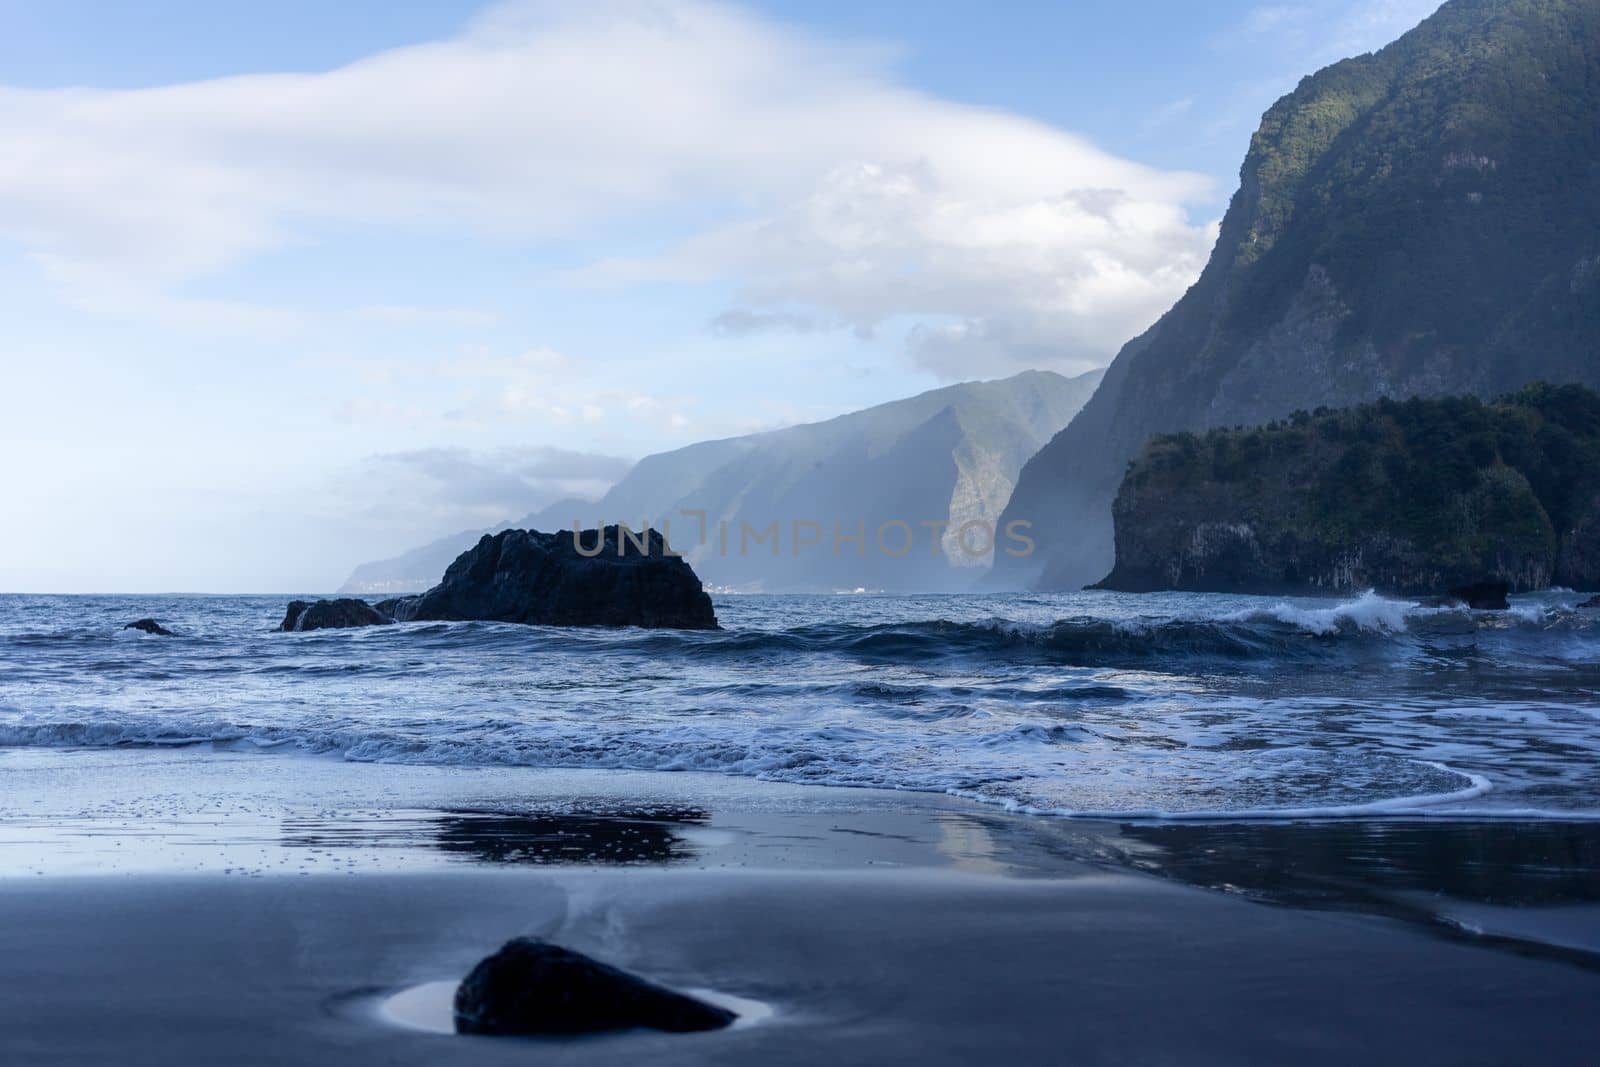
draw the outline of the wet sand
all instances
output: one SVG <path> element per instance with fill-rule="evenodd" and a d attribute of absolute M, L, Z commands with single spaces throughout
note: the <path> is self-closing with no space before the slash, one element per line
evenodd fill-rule
<path fill-rule="evenodd" d="M 1274 909 L 1132 876 L 1023 881 L 950 872 L 797 873 L 465 871 L 451 874 L 276 877 L 250 881 L 156 877 L 12 883 L 0 886 L 1 1046 L 12 1063 L 687 1063 L 1239 1063 L 1438 1063 L 1579 1062 L 1592 1055 L 1600 974 L 1434 939 L 1376 918 Z M 711 988 L 773 1005 L 773 1019 L 744 1029 L 690 1036 L 631 1034 L 578 1041 L 538 1042 L 436 1035 L 402 1029 L 376 1017 L 377 997 L 419 983 L 460 978 L 476 959 L 516 933 L 541 934 L 682 988 Z"/>
<path fill-rule="evenodd" d="M 0 825 L 0 1062 L 33 1064 L 312 1063 L 384 1064 L 615 1063 L 1440 1063 L 1581 1062 L 1593 1056 L 1600 971 L 1583 951 L 1564 956 L 1459 935 L 1411 915 L 1342 904 L 1294 907 L 1259 903 L 1236 872 L 1255 870 L 1264 885 L 1303 868 L 1316 886 L 1339 882 L 1327 859 L 1373 846 L 1356 825 L 1306 831 L 1166 830 L 1027 819 L 936 796 L 780 787 L 693 776 L 372 768 L 283 757 L 65 752 L 0 760 L 11 784 Z M 772 1018 L 721 1033 L 532 1042 L 421 1033 L 379 1017 L 383 998 L 424 983 L 457 980 L 479 958 L 518 933 L 544 936 L 682 989 L 710 989 L 770 1005 Z M 1577 945 L 1598 929 L 1582 855 L 1538 904 L 1499 909 L 1559 917 Z M 1158 863 L 1174 836 L 1193 857 L 1230 852 L 1228 863 Z M 1400 900 L 1421 891 L 1386 863 Z M 1517 853 L 1537 868 L 1551 847 L 1522 845 Z"/>

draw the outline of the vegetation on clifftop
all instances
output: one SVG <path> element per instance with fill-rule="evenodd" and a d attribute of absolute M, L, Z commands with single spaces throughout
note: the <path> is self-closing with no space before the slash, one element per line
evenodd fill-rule
<path fill-rule="evenodd" d="M 1534 384 L 1491 404 L 1470 397 L 1378 402 L 1344 410 L 1301 412 L 1258 428 L 1164 435 L 1154 438 L 1129 468 L 1115 505 L 1117 565 L 1106 584 L 1119 588 L 1346 588 L 1369 584 L 1405 592 L 1429 592 L 1490 576 L 1507 581 L 1515 588 L 1538 588 L 1553 581 L 1588 587 L 1597 584 L 1595 541 L 1600 535 L 1600 393 L 1581 387 Z"/>
<path fill-rule="evenodd" d="M 1309 76 L 1268 110 L 1254 136 L 1211 259 L 1198 282 L 1156 325 L 1124 347 L 1084 411 L 1024 468 L 1003 520 L 1029 519 L 1040 550 L 1028 558 L 1000 557 L 1001 581 L 1067 589 L 1104 574 L 1111 563 L 1111 505 L 1126 465 L 1155 433 L 1264 423 L 1298 409 L 1343 408 L 1388 397 L 1500 396 L 1537 380 L 1600 387 L 1600 34 L 1600 0 L 1449 0 L 1420 25 L 1378 52 L 1342 61 Z"/>

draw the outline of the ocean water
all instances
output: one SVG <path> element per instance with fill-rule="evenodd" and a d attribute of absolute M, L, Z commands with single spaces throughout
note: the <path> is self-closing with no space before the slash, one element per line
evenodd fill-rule
<path fill-rule="evenodd" d="M 1433 608 L 1367 595 L 1342 601 L 1193 595 L 729 596 L 715 598 L 721 632 L 558 629 L 482 623 L 426 623 L 299 634 L 273 633 L 288 597 L 0 597 L 0 747 L 191 747 L 280 758 L 295 754 L 374 763 L 705 771 L 792 783 L 943 792 L 1041 815 L 1268 819 L 1400 812 L 1419 815 L 1572 819 L 1600 817 L 1600 612 L 1576 608 L 1578 593 L 1519 597 L 1504 614 Z M 167 639 L 120 628 L 151 615 L 181 634 Z"/>

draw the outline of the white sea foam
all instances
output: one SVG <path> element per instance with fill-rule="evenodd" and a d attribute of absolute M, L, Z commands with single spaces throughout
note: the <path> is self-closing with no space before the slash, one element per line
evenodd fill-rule
<path fill-rule="evenodd" d="M 1446 813 L 1470 810 L 1553 811 L 1566 818 L 1600 810 L 1594 692 L 1600 691 L 1600 618 L 1529 599 L 1510 614 L 1431 608 L 1368 593 L 1342 602 L 1272 601 L 1194 595 L 930 598 L 749 596 L 718 602 L 726 630 L 711 634 L 564 630 L 476 624 L 396 626 L 364 634 L 270 635 L 263 620 L 282 605 L 224 598 L 195 606 L 139 604 L 181 620 L 196 640 L 115 645 L 103 619 L 129 617 L 133 607 L 64 598 L 52 611 L 0 615 L 0 747 L 212 746 L 276 759 L 291 751 L 372 763 L 706 771 L 782 782 L 954 793 L 1026 812 L 1161 818 L 1294 818 Z"/>
<path fill-rule="evenodd" d="M 1315 635 L 1326 636 L 1339 632 L 1347 626 L 1361 631 L 1377 633 L 1398 633 L 1406 631 L 1408 617 L 1420 609 L 1420 605 L 1410 601 L 1387 599 L 1368 589 L 1354 600 L 1326 608 L 1309 608 L 1282 602 L 1264 609 L 1246 609 L 1221 616 L 1222 620 L 1234 622 L 1274 621 L 1293 626 Z"/>
<path fill-rule="evenodd" d="M 1513 603 L 1506 614 L 1510 617 L 1522 622 L 1538 624 L 1546 621 L 1553 614 L 1548 606 L 1537 603 Z"/>

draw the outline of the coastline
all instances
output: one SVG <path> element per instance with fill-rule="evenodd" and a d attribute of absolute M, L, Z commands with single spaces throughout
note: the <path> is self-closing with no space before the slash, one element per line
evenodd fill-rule
<path fill-rule="evenodd" d="M 921 794 L 776 785 L 717 776 L 352 765 L 316 758 L 184 751 L 36 751 L 0 753 L 0 770 L 26 785 L 0 817 L 0 973 L 11 995 L 0 1003 L 0 1051 L 17 1063 L 178 1063 L 199 1048 L 226 1062 L 466 1063 L 575 1062 L 973 1063 L 1270 1062 L 1487 1063 L 1581 1058 L 1592 1045 L 1588 1012 L 1600 990 L 1600 912 L 1586 904 L 1594 863 L 1566 873 L 1574 887 L 1538 883 L 1538 857 L 1571 841 L 1529 839 L 1513 824 L 1496 847 L 1517 850 L 1482 896 L 1503 899 L 1521 869 L 1541 890 L 1518 911 L 1548 916 L 1571 944 L 1493 936 L 1505 909 L 1475 912 L 1487 936 L 1477 939 L 1369 901 L 1317 899 L 1347 872 L 1326 865 L 1387 840 L 1420 865 L 1387 899 L 1404 902 L 1453 863 L 1428 863 L 1449 841 L 1438 824 L 1105 824 L 1014 815 L 957 799 Z M 539 1044 L 418 1032 L 378 1017 L 383 998 L 424 983 L 457 980 L 476 960 L 516 934 L 538 934 L 677 987 L 713 990 L 771 1006 L 772 1018 L 712 1035 L 644 1034 Z M 1483 832 L 1462 826 L 1463 849 L 1486 848 Z"/>

